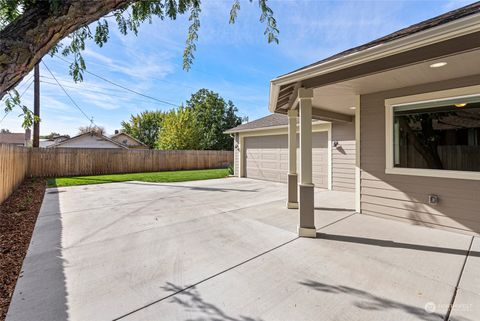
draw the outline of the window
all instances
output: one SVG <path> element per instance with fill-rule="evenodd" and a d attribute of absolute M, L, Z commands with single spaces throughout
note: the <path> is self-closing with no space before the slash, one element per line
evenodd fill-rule
<path fill-rule="evenodd" d="M 436 92 L 442 94 L 440 98 L 435 97 L 434 93 L 389 99 L 386 102 L 386 139 L 387 160 L 386 169 L 386 174 L 396 174 L 447 177 L 466 179 L 480 179 L 480 94 L 476 85 L 476 95 L 469 92 L 465 95 L 447 96 L 445 92 Z"/>
<path fill-rule="evenodd" d="M 457 99 L 450 101 L 393 107 L 393 121 L 394 167 L 450 170 L 463 171 L 480 171 L 480 97 L 466 99 Z"/>

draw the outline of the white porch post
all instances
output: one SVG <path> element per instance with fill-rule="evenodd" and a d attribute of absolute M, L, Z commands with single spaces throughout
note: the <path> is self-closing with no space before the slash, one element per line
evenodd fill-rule
<path fill-rule="evenodd" d="M 312 107 L 313 89 L 299 88 L 298 93 L 300 116 L 300 162 L 299 207 L 299 218 L 298 235 L 302 237 L 316 237 L 316 230 L 314 220 L 314 186 L 312 180 Z"/>
<path fill-rule="evenodd" d="M 297 183 L 298 185 L 297 172 L 297 144 L 296 140 L 297 124 L 297 118 L 298 114 L 297 110 L 288 110 L 288 152 L 289 156 L 288 161 L 288 169 L 287 186 L 288 190 L 287 195 L 287 208 L 292 209 L 292 208 L 297 209 L 298 207 L 298 190 Z"/>

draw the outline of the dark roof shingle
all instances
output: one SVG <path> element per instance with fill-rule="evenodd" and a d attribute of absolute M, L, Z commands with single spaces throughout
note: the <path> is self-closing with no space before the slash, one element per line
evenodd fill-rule
<path fill-rule="evenodd" d="M 268 127 L 280 126 L 284 126 L 288 125 L 288 116 L 281 114 L 272 114 L 267 116 L 266 116 L 250 122 L 246 123 L 225 131 L 225 133 L 234 133 L 239 131 L 250 130 Z"/>

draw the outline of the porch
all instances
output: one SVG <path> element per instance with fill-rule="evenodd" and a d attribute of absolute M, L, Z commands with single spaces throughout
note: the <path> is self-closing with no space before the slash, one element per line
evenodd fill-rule
<path fill-rule="evenodd" d="M 285 207 L 286 184 L 239 178 L 222 179 L 182 183 L 161 184 L 133 182 L 48 189 L 7 318 L 11 321 L 34 320 L 202 320 L 257 321 L 264 320 L 444 320 L 448 314 L 451 320 L 478 320 L 480 313 L 478 305 L 480 290 L 475 279 L 480 263 L 480 241 L 469 236 L 354 213 L 353 193 L 315 190 L 315 215 L 317 239 L 297 237 L 298 212 Z"/>

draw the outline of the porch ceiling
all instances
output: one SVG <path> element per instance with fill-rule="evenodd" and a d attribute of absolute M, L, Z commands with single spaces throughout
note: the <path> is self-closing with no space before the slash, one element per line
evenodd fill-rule
<path fill-rule="evenodd" d="M 346 115 L 355 115 L 355 110 L 351 107 L 355 107 L 358 103 L 358 95 L 368 94 L 429 83 L 458 78 L 476 75 L 480 75 L 480 50 L 472 51 L 428 61 L 365 76 L 314 88 L 314 96 L 312 104 L 314 109 L 333 112 Z M 448 64 L 440 68 L 431 68 L 430 65 L 436 62 L 445 62 Z"/>

